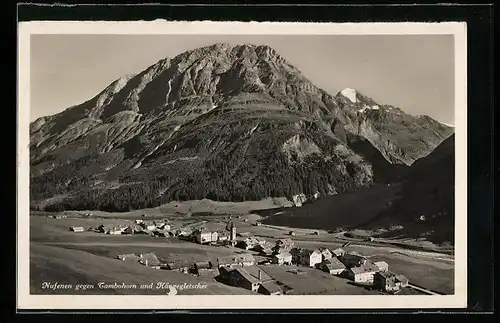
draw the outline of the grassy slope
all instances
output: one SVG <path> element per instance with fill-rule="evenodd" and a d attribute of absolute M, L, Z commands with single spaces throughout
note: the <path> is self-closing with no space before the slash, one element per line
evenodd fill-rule
<path fill-rule="evenodd" d="M 143 284 L 165 282 L 172 284 L 195 284 L 199 283 L 208 285 L 207 289 L 195 289 L 178 291 L 178 294 L 246 294 L 250 292 L 240 288 L 235 288 L 217 283 L 208 278 L 199 278 L 173 271 L 151 269 L 138 264 L 130 264 L 117 260 L 99 256 L 80 250 L 71 250 L 52 246 L 48 246 L 32 242 L 30 250 L 30 275 L 31 293 L 41 293 L 48 292 L 52 294 L 56 292 L 41 289 L 41 283 L 47 281 L 65 284 L 96 284 L 100 282 L 110 283 Z M 166 294 L 165 290 L 160 289 L 144 290 L 123 290 L 119 289 L 105 290 L 96 288 L 85 291 L 61 290 L 65 293 L 72 294 L 80 293 L 89 294 Z"/>

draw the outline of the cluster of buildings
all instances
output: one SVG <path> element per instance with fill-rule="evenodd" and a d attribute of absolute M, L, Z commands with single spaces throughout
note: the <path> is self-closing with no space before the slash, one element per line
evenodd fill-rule
<path fill-rule="evenodd" d="M 295 247 L 293 242 L 290 238 L 280 239 L 273 245 L 262 238 L 253 237 L 249 237 L 238 242 L 237 246 L 243 249 L 257 251 L 260 255 L 270 257 L 270 262 L 274 264 L 283 265 L 296 265 L 319 269 L 330 274 L 346 278 L 357 284 L 365 286 L 370 286 L 388 292 L 395 292 L 408 285 L 408 280 L 405 276 L 396 274 L 389 271 L 389 267 L 387 263 L 383 261 L 373 262 L 357 252 L 347 252 L 340 247 L 332 251 L 326 248 L 319 248 L 314 250 L 310 250 L 303 248 Z"/>
<path fill-rule="evenodd" d="M 197 275 L 208 274 L 215 275 L 217 267 L 210 261 L 199 261 L 177 260 L 165 260 L 160 258 L 154 253 L 143 253 L 137 254 L 131 253 L 129 254 L 123 254 L 117 255 L 117 259 L 127 262 L 138 263 L 151 268 L 155 269 L 174 270 Z"/>
<path fill-rule="evenodd" d="M 234 223 L 230 223 L 226 228 L 222 229 L 210 229 L 205 227 L 201 227 L 197 229 L 193 232 L 193 237 L 195 241 L 200 244 L 223 244 L 230 243 L 234 245 L 236 242 L 236 228 Z"/>
<path fill-rule="evenodd" d="M 176 237 L 188 239 L 191 235 L 191 233 L 184 229 L 173 230 L 167 220 L 157 220 L 151 221 L 135 220 L 133 224 L 120 225 L 114 224 L 102 224 L 94 229 L 90 229 L 90 231 L 111 235 L 145 234 L 154 236 L 165 237 Z M 88 230 L 81 226 L 72 226 L 74 227 L 69 227 L 70 231 L 75 232 L 83 232 Z"/>
<path fill-rule="evenodd" d="M 326 248 L 318 248 L 313 250 L 297 247 L 290 238 L 279 239 L 272 243 L 263 238 L 241 233 L 238 238 L 235 225 L 229 222 L 225 228 L 216 227 L 210 228 L 208 224 L 193 231 L 179 230 L 173 231 L 167 221 L 153 221 L 135 220 L 134 224 L 124 226 L 100 225 L 95 231 L 107 234 L 146 234 L 159 236 L 184 238 L 200 244 L 221 245 L 231 245 L 246 250 L 228 256 L 220 257 L 213 261 L 204 261 L 200 262 L 184 260 L 166 261 L 160 260 L 154 253 L 117 255 L 119 260 L 137 262 L 146 266 L 158 269 L 176 270 L 197 275 L 203 275 L 207 274 L 218 278 L 228 285 L 245 288 L 255 292 L 271 295 L 278 295 L 284 293 L 282 285 L 271 278 L 258 264 L 272 263 L 282 266 L 295 265 L 316 268 L 332 275 L 346 278 L 359 285 L 368 286 L 388 292 L 395 292 L 408 285 L 408 279 L 402 275 L 391 272 L 387 263 L 383 261 L 373 262 L 361 254 L 354 252 L 347 252 L 341 248 L 330 250 Z M 257 264 L 254 257 L 250 250 L 267 259 Z M 71 231 L 78 232 L 85 231 L 83 227 L 71 227 Z"/>

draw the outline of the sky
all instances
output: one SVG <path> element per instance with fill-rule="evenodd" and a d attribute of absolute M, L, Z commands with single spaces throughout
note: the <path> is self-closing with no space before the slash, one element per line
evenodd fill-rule
<path fill-rule="evenodd" d="M 454 41 L 452 35 L 171 35 L 54 35 L 32 35 L 30 45 L 31 55 L 30 70 L 31 106 L 31 122 L 42 116 L 55 114 L 69 107 L 83 102 L 95 96 L 116 79 L 124 75 L 138 73 L 165 57 L 173 57 L 187 50 L 216 43 L 270 45 L 317 86 L 334 95 L 344 88 L 353 88 L 374 99 L 377 103 L 393 105 L 412 115 L 428 115 L 443 123 L 454 124 Z"/>

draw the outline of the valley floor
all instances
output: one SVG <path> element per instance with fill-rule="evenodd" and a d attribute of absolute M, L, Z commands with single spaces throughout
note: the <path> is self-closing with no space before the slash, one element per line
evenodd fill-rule
<path fill-rule="evenodd" d="M 175 271 L 148 268 L 137 263 L 127 263 L 116 259 L 118 254 L 154 252 L 158 257 L 172 261 L 180 260 L 197 261 L 213 260 L 218 257 L 232 254 L 242 250 L 231 247 L 221 247 L 201 245 L 175 238 L 155 237 L 144 235 L 107 235 L 91 232 L 69 232 L 68 227 L 73 226 L 94 227 L 105 223 L 124 224 L 131 223 L 140 217 L 139 213 L 129 214 L 95 214 L 91 217 L 80 217 L 78 212 L 66 212 L 68 218 L 55 219 L 40 215 L 31 215 L 30 220 L 30 275 L 31 294 L 57 293 L 76 294 L 166 294 L 165 289 L 118 289 L 54 290 L 42 288 L 43 282 L 57 282 L 63 284 L 84 284 L 96 285 L 101 282 L 145 285 L 160 282 L 167 282 L 171 284 L 202 284 L 207 287 L 200 289 L 184 289 L 177 294 L 217 294 L 222 295 L 255 294 L 245 289 L 229 286 L 219 282 L 210 275 L 195 276 Z M 172 215 L 167 217 L 173 229 L 190 227 L 204 221 L 224 226 L 230 218 L 235 223 L 239 233 L 247 232 L 273 242 L 278 238 L 291 237 L 297 246 L 308 248 L 324 247 L 334 249 L 350 242 L 344 249 L 358 252 L 376 261 L 382 260 L 387 262 L 392 270 L 408 277 L 411 283 L 442 294 L 454 294 L 454 256 L 442 253 L 410 250 L 389 244 L 348 240 L 339 233 L 332 234 L 322 230 L 276 226 L 263 224 L 259 226 L 254 225 L 261 217 L 255 214 L 237 215 L 218 214 L 204 217 Z M 272 278 L 294 289 L 291 294 L 331 294 L 344 295 L 379 294 L 379 292 L 352 285 L 346 280 L 323 272 L 317 269 L 300 267 L 306 274 L 300 275 L 291 272 L 292 266 L 267 265 L 262 267 Z M 401 294 L 416 294 L 415 290 L 402 292 Z M 295 236 L 287 236 L 290 230 L 294 230 Z M 256 255 L 256 261 L 264 259 Z"/>

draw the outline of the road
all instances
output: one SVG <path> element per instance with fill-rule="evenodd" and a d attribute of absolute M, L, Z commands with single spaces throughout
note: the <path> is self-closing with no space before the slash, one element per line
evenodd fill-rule
<path fill-rule="evenodd" d="M 440 293 L 439 293 L 423 288 L 413 284 L 408 283 L 410 284 L 406 285 L 410 288 L 414 289 L 423 293 L 430 295 L 445 295 Z"/>

